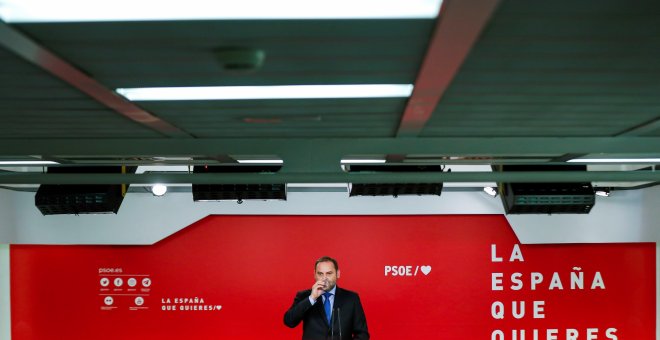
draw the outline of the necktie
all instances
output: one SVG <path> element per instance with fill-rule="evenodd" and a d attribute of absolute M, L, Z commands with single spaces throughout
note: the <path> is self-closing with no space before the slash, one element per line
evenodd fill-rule
<path fill-rule="evenodd" d="M 331 293 L 330 293 L 327 292 L 322 295 L 325 297 L 324 306 L 326 316 L 328 324 L 329 325 L 330 325 L 332 313 L 330 299 Z"/>

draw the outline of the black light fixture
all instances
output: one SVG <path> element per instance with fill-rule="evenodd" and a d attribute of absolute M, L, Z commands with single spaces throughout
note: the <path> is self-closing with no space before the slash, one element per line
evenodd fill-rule
<path fill-rule="evenodd" d="M 244 200 L 286 200 L 286 183 L 274 183 L 270 184 L 192 184 L 193 201 L 236 201 L 241 204 Z M 214 173 L 220 176 L 224 173 L 274 173 L 281 169 L 282 165 L 261 165 L 239 166 L 231 165 L 233 166 L 194 166 L 193 173 Z"/>
<path fill-rule="evenodd" d="M 128 189 L 128 185 L 120 184 L 61 185 L 45 184 L 39 187 L 35 196 L 35 206 L 40 210 L 43 215 L 76 214 L 92 214 L 117 213 Z M 93 167 L 47 167 L 47 173 L 68 174 L 110 173 L 114 174 L 121 173 L 134 173 L 137 167 L 111 166 L 97 166 Z"/>
<path fill-rule="evenodd" d="M 351 183 L 349 189 L 349 196 L 390 196 L 397 197 L 401 195 L 435 195 L 440 196 L 443 188 L 443 182 L 425 183 Z M 349 165 L 345 168 L 349 173 L 386 172 L 444 172 L 444 166 L 438 165 L 389 165 L 383 164 L 381 165 Z"/>
<path fill-rule="evenodd" d="M 498 190 L 507 214 L 588 214 L 595 204 L 595 195 L 591 182 L 577 182 L 575 183 L 498 183 Z M 519 171 L 586 171 L 586 165 L 503 165 L 495 168 L 496 171 L 512 172 Z"/>

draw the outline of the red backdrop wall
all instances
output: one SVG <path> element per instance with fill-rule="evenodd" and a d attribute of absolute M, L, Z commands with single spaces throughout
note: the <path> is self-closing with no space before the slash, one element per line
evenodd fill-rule
<path fill-rule="evenodd" d="M 503 215 L 480 215 L 476 216 L 211 216 L 152 246 L 10 246 L 11 266 L 12 339 L 16 340 L 39 339 L 299 339 L 302 330 L 285 328 L 281 319 L 297 291 L 312 287 L 314 260 L 327 254 L 339 260 L 341 275 L 337 285 L 360 293 L 373 339 L 522 339 L 522 330 L 530 340 L 535 332 L 543 339 L 631 339 L 655 339 L 655 244 L 520 245 Z M 576 286 L 581 275 L 584 288 Z"/>

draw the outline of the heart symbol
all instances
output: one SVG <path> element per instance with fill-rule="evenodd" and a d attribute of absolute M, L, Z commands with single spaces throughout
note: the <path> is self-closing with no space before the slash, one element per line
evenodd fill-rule
<path fill-rule="evenodd" d="M 423 266 L 421 266 L 421 270 L 424 275 L 428 275 L 431 272 L 432 268 L 431 266 L 427 265 Z"/>

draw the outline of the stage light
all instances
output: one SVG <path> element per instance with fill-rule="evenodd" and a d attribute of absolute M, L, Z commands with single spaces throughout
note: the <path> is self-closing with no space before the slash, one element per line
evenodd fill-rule
<path fill-rule="evenodd" d="M 118 184 L 104 185 L 106 184 L 62 185 L 44 184 L 39 187 L 35 196 L 35 206 L 40 210 L 43 215 L 70 214 L 94 214 L 117 213 L 128 189 L 128 185 Z M 84 167 L 80 167 L 48 167 L 46 172 L 61 174 L 75 174 L 92 173 L 101 174 L 134 173 L 137 167 L 111 166 L 106 166 Z"/>
<path fill-rule="evenodd" d="M 595 204 L 595 194 L 590 182 L 577 182 L 575 183 L 498 183 L 500 196 L 507 214 L 588 214 Z M 518 171 L 586 171 L 586 165 L 563 165 L 559 166 L 549 165 L 503 165 L 495 167 L 495 171 L 513 172 Z"/>
<path fill-rule="evenodd" d="M 192 184 L 193 201 L 198 202 L 223 201 L 236 201 L 240 204 L 245 200 L 286 200 L 286 183 L 250 184 L 237 183 L 237 184 Z M 200 174 L 217 174 L 221 177 L 223 173 L 274 173 L 280 170 L 283 165 L 250 165 L 244 166 L 194 166 L 193 173 Z"/>
<path fill-rule="evenodd" d="M 163 184 L 155 184 L 151 187 L 151 191 L 154 196 L 164 196 L 167 191 L 167 186 Z"/>
<path fill-rule="evenodd" d="M 435 195 L 440 196 L 443 188 L 443 182 L 437 182 L 435 183 L 353 183 L 349 184 L 349 196 L 390 196 L 397 197 L 401 195 Z M 368 172 L 444 172 L 444 166 L 438 165 L 360 165 L 362 164 L 352 165 L 348 164 L 345 170 L 351 173 Z"/>
<path fill-rule="evenodd" d="M 147 88 L 117 88 L 116 92 L 132 101 L 152 101 L 217 100 L 249 100 L 272 99 L 291 99 L 354 98 L 383 98 L 410 97 L 414 86 L 410 84 L 367 84 L 365 85 L 286 85 L 264 86 L 221 86 L 199 87 L 169 87 Z"/>

